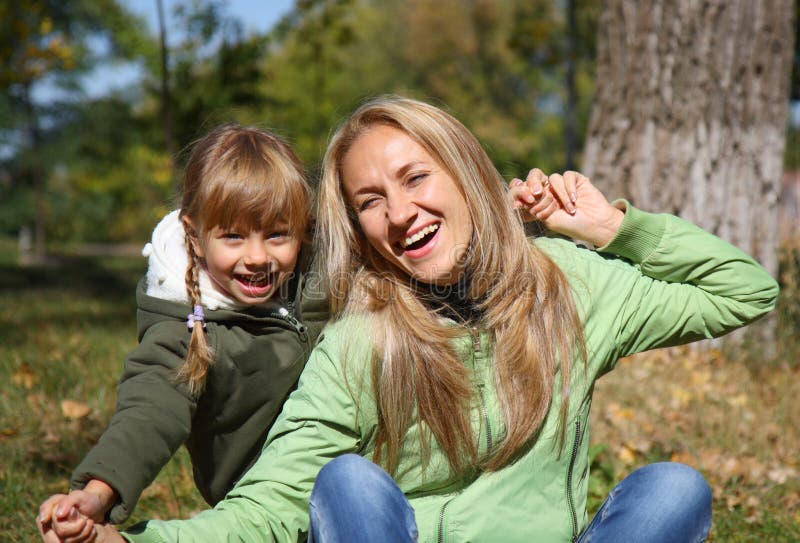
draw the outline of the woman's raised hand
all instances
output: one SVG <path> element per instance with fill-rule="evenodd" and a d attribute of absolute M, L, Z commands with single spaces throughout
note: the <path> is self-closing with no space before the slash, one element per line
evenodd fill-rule
<path fill-rule="evenodd" d="M 513 208 L 520 209 L 524 221 L 539 220 L 551 231 L 600 246 L 608 244 L 616 234 L 624 216 L 623 210 L 611 205 L 604 196 L 590 181 L 586 176 L 574 171 L 546 176 L 540 169 L 534 168 L 529 173 L 526 180 L 515 179 L 510 183 L 509 198 Z"/>

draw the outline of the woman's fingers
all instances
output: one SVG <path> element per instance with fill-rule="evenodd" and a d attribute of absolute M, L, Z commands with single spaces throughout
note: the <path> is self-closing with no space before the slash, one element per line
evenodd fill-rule
<path fill-rule="evenodd" d="M 74 535 L 69 537 L 62 537 L 63 543 L 88 543 L 94 541 L 97 536 L 94 523 L 91 519 L 86 519 L 86 521 L 83 525 L 81 531 Z"/>
<path fill-rule="evenodd" d="M 537 201 L 527 186 L 521 179 L 515 178 L 509 184 L 508 199 L 514 209 L 526 208 Z"/>
<path fill-rule="evenodd" d="M 67 496 L 63 494 L 52 495 L 40 505 L 39 513 L 36 519 L 37 526 L 42 539 L 46 543 L 62 543 L 59 537 L 53 530 L 52 522 L 55 515 L 55 509 L 60 501 Z"/>
<path fill-rule="evenodd" d="M 562 208 L 554 196 L 550 195 L 548 197 L 543 199 L 529 210 L 529 213 L 541 221 L 545 221 L 555 212 Z"/>
<path fill-rule="evenodd" d="M 583 180 L 588 181 L 588 178 L 579 172 L 573 171 L 568 171 L 564 173 L 565 186 L 569 198 L 573 205 L 577 205 L 577 192 L 579 183 Z"/>
<path fill-rule="evenodd" d="M 51 523 L 53 529 L 59 538 L 65 543 L 74 543 L 84 530 L 89 520 L 87 517 L 79 513 L 77 509 L 73 507 L 65 518 L 59 518 L 54 513 Z"/>
<path fill-rule="evenodd" d="M 573 185 L 571 192 L 575 192 L 574 184 L 576 183 L 575 172 L 566 172 L 564 176 L 560 174 L 551 174 L 549 177 L 550 185 L 550 189 L 558 199 L 562 207 L 570 214 L 575 214 L 576 210 L 575 204 L 570 195 L 570 189 L 568 185 L 567 177 L 569 177 L 570 181 Z"/>
<path fill-rule="evenodd" d="M 543 173 L 543 171 L 538 168 L 534 168 L 529 171 L 525 184 L 527 185 L 534 197 L 539 198 L 546 192 L 545 189 L 548 182 L 548 176 Z"/>
<path fill-rule="evenodd" d="M 545 174 L 538 167 L 530 170 L 525 181 L 517 178 L 513 179 L 509 184 L 508 200 L 512 208 L 522 210 L 522 219 L 526 222 L 538 219 L 535 210 L 542 209 L 550 205 L 554 201 L 554 197 L 548 189 L 549 183 Z"/>

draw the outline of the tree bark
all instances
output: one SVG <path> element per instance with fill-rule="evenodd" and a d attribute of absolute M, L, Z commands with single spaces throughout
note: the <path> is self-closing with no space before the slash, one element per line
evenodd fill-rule
<path fill-rule="evenodd" d="M 783 163 L 794 33 L 794 0 L 607 0 L 600 22 L 595 96 L 583 160 L 583 169 L 609 197 L 625 197 L 644 209 L 678 214 L 755 256 L 773 275 L 777 275 L 777 204 Z"/>

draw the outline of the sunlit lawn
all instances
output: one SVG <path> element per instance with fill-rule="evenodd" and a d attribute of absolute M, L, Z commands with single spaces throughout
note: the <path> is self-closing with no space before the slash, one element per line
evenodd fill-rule
<path fill-rule="evenodd" d="M 687 462 L 702 470 L 714 488 L 715 514 L 712 541 L 751 542 L 800 542 L 800 493 L 797 422 L 800 418 L 800 382 L 797 362 L 769 364 L 759 370 L 753 360 L 735 361 L 717 351 L 700 353 L 686 349 L 648 354 L 621 362 L 618 370 L 602 380 L 596 393 L 592 439 L 595 444 L 591 502 L 596 506 L 613 482 L 644 462 L 672 459 Z M 12 242 L 0 240 L 0 513 L 0 541 L 36 541 L 34 520 L 40 502 L 51 493 L 66 491 L 69 472 L 104 429 L 114 406 L 114 388 L 126 353 L 136 344 L 134 285 L 145 268 L 143 258 L 68 258 L 56 267 L 20 269 L 14 262 Z M 182 451 L 164 470 L 143 496 L 132 520 L 188 516 L 205 506 L 193 486 L 188 458 Z"/>

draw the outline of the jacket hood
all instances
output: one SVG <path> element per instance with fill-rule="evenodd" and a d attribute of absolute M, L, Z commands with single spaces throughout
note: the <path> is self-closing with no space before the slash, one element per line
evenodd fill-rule
<path fill-rule="evenodd" d="M 186 292 L 185 277 L 188 264 L 188 259 L 184 227 L 179 217 L 179 210 L 174 210 L 165 216 L 154 229 L 151 242 L 146 244 L 141 253 L 148 258 L 147 285 L 147 295 L 179 303 L 189 304 L 189 300 Z M 237 302 L 214 287 L 206 271 L 200 269 L 200 289 L 203 307 L 213 310 L 222 308 L 229 309 L 242 309 L 244 305 Z"/>

